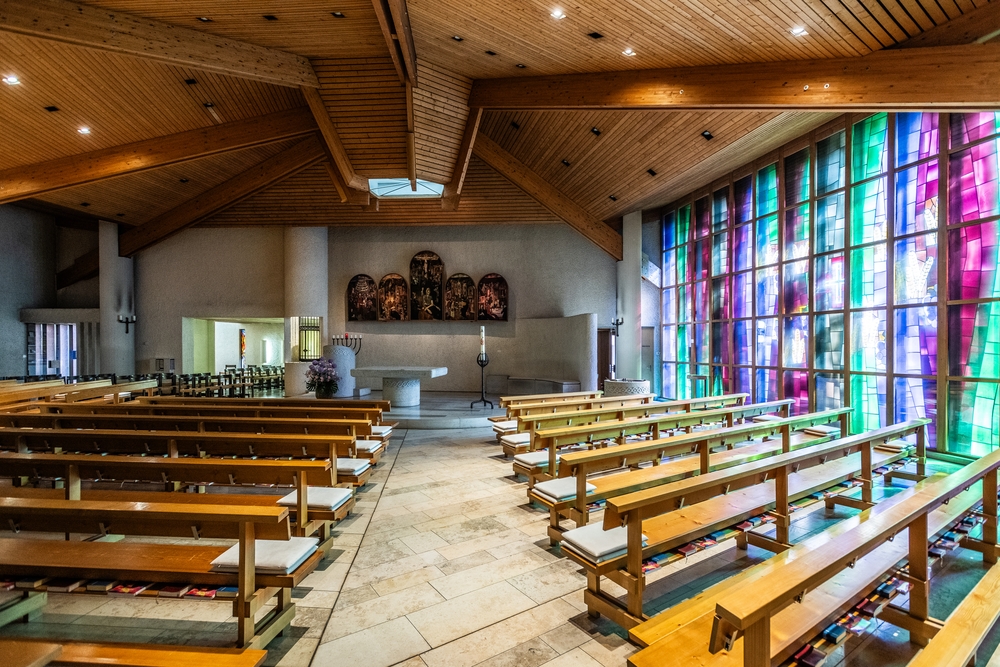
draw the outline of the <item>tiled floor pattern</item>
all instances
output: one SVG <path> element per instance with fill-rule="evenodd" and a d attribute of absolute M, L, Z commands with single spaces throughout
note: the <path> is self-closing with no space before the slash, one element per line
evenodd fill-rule
<path fill-rule="evenodd" d="M 525 504 L 525 482 L 514 480 L 489 428 L 400 431 L 366 487 L 359 492 L 355 513 L 337 527 L 332 555 L 292 593 L 298 612 L 291 630 L 270 645 L 267 664 L 288 667 L 378 667 L 623 666 L 634 649 L 622 629 L 605 619 L 589 619 L 582 601 L 585 578 L 545 537 L 547 515 Z M 227 603 L 115 598 L 53 593 L 40 621 L 0 628 L 0 634 L 100 641 L 126 641 L 228 646 L 236 633 Z M 647 614 L 667 608 L 767 556 L 763 551 L 738 552 L 732 539 L 652 574 L 647 592 Z M 826 665 L 905 665 L 912 653 L 904 632 L 882 622 L 873 632 L 850 640 Z M 976 555 L 958 550 L 935 575 L 932 614 L 945 618 L 984 572 Z M 818 505 L 795 514 L 792 535 L 796 541 L 853 512 L 845 509 L 826 517 Z M 982 650 L 987 657 L 1000 637 L 989 637 Z"/>

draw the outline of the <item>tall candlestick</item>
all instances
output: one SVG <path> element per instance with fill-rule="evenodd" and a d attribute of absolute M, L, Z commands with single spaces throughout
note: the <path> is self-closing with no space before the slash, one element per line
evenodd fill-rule
<path fill-rule="evenodd" d="M 480 353 L 485 355 L 485 327 L 481 325 L 480 330 Z"/>

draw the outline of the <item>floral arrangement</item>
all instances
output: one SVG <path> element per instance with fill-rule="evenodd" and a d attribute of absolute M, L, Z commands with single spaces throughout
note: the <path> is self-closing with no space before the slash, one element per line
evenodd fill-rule
<path fill-rule="evenodd" d="M 307 391 L 315 391 L 319 393 L 332 394 L 337 392 L 340 378 L 337 372 L 337 365 L 330 360 L 323 357 L 312 362 L 306 372 L 306 385 Z"/>

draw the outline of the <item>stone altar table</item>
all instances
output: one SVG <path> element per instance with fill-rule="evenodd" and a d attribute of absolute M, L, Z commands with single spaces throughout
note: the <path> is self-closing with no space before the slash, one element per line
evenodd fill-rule
<path fill-rule="evenodd" d="M 383 398 L 388 399 L 393 407 L 415 406 L 420 404 L 420 382 L 422 378 L 433 378 L 443 376 L 448 373 L 447 367 L 420 367 L 380 366 L 356 368 L 351 370 L 351 375 L 358 379 L 369 378 L 381 378 L 383 382 Z"/>

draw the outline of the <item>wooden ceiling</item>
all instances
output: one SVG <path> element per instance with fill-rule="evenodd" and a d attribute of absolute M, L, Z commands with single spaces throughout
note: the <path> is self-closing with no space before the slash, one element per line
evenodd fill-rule
<path fill-rule="evenodd" d="M 186 225 L 292 225 L 569 223 L 614 255 L 621 246 L 593 221 L 614 225 L 625 212 L 664 204 L 826 122 L 847 104 L 847 94 L 822 108 L 777 108 L 755 102 L 738 111 L 721 108 L 735 95 L 722 78 L 704 83 L 716 102 L 675 111 L 649 108 L 678 68 L 712 66 L 754 84 L 754 63 L 775 63 L 839 59 L 864 74 L 869 53 L 891 48 L 928 47 L 914 54 L 947 60 L 941 71 L 969 71 L 969 79 L 952 86 L 910 86 L 916 101 L 964 104 L 962 88 L 979 90 L 975 105 L 988 103 L 1000 48 L 975 46 L 1000 32 L 1000 0 L 791 0 L 600 0 L 582 5 L 554 0 L 482 0 L 472 4 L 450 0 L 89 0 L 0 0 L 0 75 L 20 78 L 20 85 L 0 85 L 6 147 L 0 154 L 0 203 L 32 195 L 34 200 L 133 226 L 170 219 L 170 234 Z M 419 178 L 447 184 L 445 201 L 377 201 L 364 190 L 368 177 Z M 311 115 L 316 125 L 262 137 L 232 137 L 227 122 L 263 123 L 278 112 Z M 631 88 L 609 111 L 566 96 L 549 105 L 568 85 L 588 89 L 588 79 L 558 79 L 595 74 L 590 98 Z M 102 168 L 75 183 L 46 175 L 101 155 Z M 265 164 L 282 168 L 280 180 L 254 175 L 263 188 L 250 194 L 236 182 Z M 194 132 L 210 133 L 187 155 L 177 155 L 176 145 Z M 174 142 L 173 153 L 149 157 L 148 142 Z M 878 91 L 854 107 L 889 100 Z M 120 146 L 120 169 L 105 153 Z M 32 176 L 10 189 L 22 171 Z M 625 76 L 639 69 L 645 78 Z M 207 196 L 212 206 L 195 205 Z"/>

